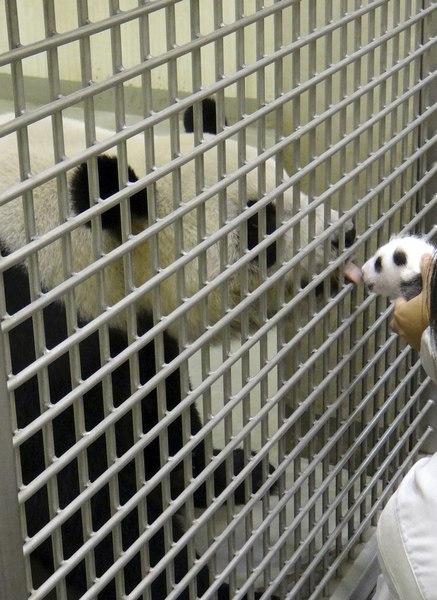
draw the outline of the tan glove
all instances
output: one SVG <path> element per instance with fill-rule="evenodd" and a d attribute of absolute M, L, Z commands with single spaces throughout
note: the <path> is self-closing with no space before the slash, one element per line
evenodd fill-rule
<path fill-rule="evenodd" d="M 429 324 L 429 301 L 428 297 L 429 285 L 429 273 L 432 262 L 432 256 L 428 254 L 422 257 L 421 264 L 423 287 L 422 292 L 417 296 L 408 302 L 403 298 L 396 298 L 395 303 L 394 314 L 390 326 L 394 332 L 402 336 L 416 351 L 420 351 L 421 339 L 422 335 Z"/>

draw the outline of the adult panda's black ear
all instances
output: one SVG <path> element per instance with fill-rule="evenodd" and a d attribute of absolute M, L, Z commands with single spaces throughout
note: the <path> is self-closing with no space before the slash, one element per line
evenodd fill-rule
<path fill-rule="evenodd" d="M 203 132 L 206 133 L 217 134 L 217 116 L 216 103 L 213 98 L 207 98 L 202 101 L 202 112 Z M 184 128 L 187 133 L 192 133 L 194 130 L 194 109 L 192 105 L 185 110 L 183 118 Z M 225 117 L 225 125 L 227 125 L 227 121 Z"/>
<path fill-rule="evenodd" d="M 118 175 L 118 159 L 114 156 L 102 155 L 97 158 L 97 163 L 99 182 L 99 195 L 102 200 L 108 198 L 120 190 Z M 91 207 L 89 192 L 88 170 L 87 163 L 83 163 L 75 169 L 73 174 L 70 187 L 72 204 L 75 214 L 79 214 Z M 102 213 L 101 217 L 102 227 L 113 232 L 117 237 L 121 237 L 121 230 L 120 209 L 118 205 Z M 141 190 L 131 196 L 130 201 L 131 214 L 133 217 L 147 219 L 147 195 L 146 190 Z M 130 182 L 134 182 L 138 180 L 137 176 L 130 166 L 128 169 L 128 178 Z M 89 222 L 86 226 L 90 226 Z"/>

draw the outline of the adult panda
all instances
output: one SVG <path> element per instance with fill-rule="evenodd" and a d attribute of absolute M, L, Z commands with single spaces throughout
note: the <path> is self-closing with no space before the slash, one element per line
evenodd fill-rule
<path fill-rule="evenodd" d="M 63 566 L 68 587 L 82 594 L 110 568 L 161 517 L 163 510 L 163 485 L 157 476 L 164 464 L 170 473 L 170 498 L 175 501 L 184 489 L 187 476 L 183 460 L 171 466 L 162 456 L 174 457 L 202 427 L 198 412 L 194 404 L 167 422 L 168 448 L 164 449 L 156 428 L 161 418 L 177 408 L 182 400 L 180 372 L 176 367 L 165 380 L 164 390 L 154 387 L 141 396 L 141 389 L 157 376 L 161 367 L 178 358 L 177 323 L 159 331 L 160 346 L 153 340 L 141 345 L 141 338 L 172 314 L 182 301 L 175 292 L 177 273 L 161 278 L 155 289 L 135 296 L 134 309 L 116 310 L 103 328 L 96 330 L 89 326 L 128 295 L 194 249 L 199 241 L 197 207 L 190 210 L 191 199 L 195 196 L 193 159 L 179 167 L 176 186 L 172 173 L 165 173 L 147 188 L 140 184 L 133 187 L 127 211 L 117 204 L 105 210 L 104 202 L 120 190 L 119 181 L 124 179 L 128 188 L 146 173 L 143 136 L 127 139 L 128 173 L 123 173 L 115 155 L 99 155 L 91 172 L 87 163 L 65 173 L 66 180 L 45 177 L 54 163 L 46 148 L 52 135 L 51 121 L 46 119 L 32 125 L 28 131 L 32 173 L 40 173 L 42 182 L 28 194 L 0 206 L 0 268 L 3 274 L 4 296 L 1 302 L 9 352 L 7 367 L 13 394 L 27 532 L 32 554 L 50 571 Z M 146 573 L 166 555 L 169 530 L 176 542 L 185 532 L 177 515 L 168 525 L 156 526 L 146 550 L 124 562 L 122 579 L 110 580 L 96 597 L 112 600 L 132 591 Z M 226 187 L 226 224 L 248 209 L 246 241 L 249 249 L 259 244 L 260 214 L 253 208 L 259 196 L 257 172 L 249 170 L 243 187 L 235 180 Z M 204 281 L 199 275 L 198 258 L 183 263 L 185 298 L 192 298 L 223 270 L 223 246 L 218 242 L 205 246 L 207 273 Z M 187 330 L 194 339 L 228 312 L 219 287 L 213 287 L 207 298 L 208 324 L 198 305 L 186 313 Z M 165 599 L 172 579 L 177 583 L 186 575 L 189 562 L 185 546 L 175 555 L 173 572 L 161 571 L 151 585 L 152 600 Z M 17 184 L 19 159 L 15 135 L 0 139 L 3 190 Z M 117 518 L 118 507 L 130 503 L 143 487 L 140 482 L 156 481 L 143 503 L 136 504 L 115 530 L 102 538 L 98 534 L 110 518 Z M 224 216 L 216 195 L 205 201 L 204 238 L 218 232 Z M 84 150 L 84 125 L 71 119 L 63 119 L 63 133 L 73 153 Z M 217 183 L 217 148 L 212 145 L 203 155 L 204 190 Z M 134 241 L 127 259 L 118 255 L 98 274 L 91 270 L 95 258 L 111 256 L 126 239 Z M 158 170 L 172 158 L 168 136 L 154 137 L 155 166 Z M 171 221 L 161 228 L 159 224 L 175 211 L 174 192 L 178 193 L 183 221 L 183 244 L 175 245 L 176 225 Z M 228 231 L 226 264 L 233 264 L 241 255 L 239 244 L 240 226 Z M 193 478 L 203 472 L 207 460 L 202 440 L 191 451 L 190 462 Z M 225 144 L 226 172 L 232 175 L 241 160 L 238 145 L 229 139 Z M 273 160 L 265 162 L 265 186 L 267 192 L 276 188 L 276 169 Z M 274 200 L 264 208 L 266 237 L 276 228 Z M 206 566 L 197 573 L 194 584 L 200 597 L 211 583 Z M 219 494 L 227 484 L 224 463 L 214 470 L 214 494 Z M 90 193 L 98 188 L 100 198 L 95 203 L 104 210 L 96 219 L 80 219 L 94 203 Z M 250 262 L 248 291 L 259 286 L 258 262 L 256 257 Z M 99 372 L 128 350 L 132 341 L 138 351 L 99 377 Z M 231 301 L 237 303 L 241 295 L 238 275 L 229 278 Z M 193 135 L 179 135 L 181 155 L 187 155 L 193 147 Z M 276 248 L 274 242 L 266 248 L 267 268 L 276 269 Z M 292 232 L 284 233 L 285 259 L 293 256 Z M 67 218 L 69 236 L 47 238 Z M 80 281 L 71 293 L 53 298 L 53 292 L 62 291 L 79 274 Z M 290 191 L 284 193 L 284 218 L 293 212 L 293 200 Z M 203 506 L 206 500 L 205 487 L 200 485 L 194 494 L 195 505 Z M 255 491 L 262 482 L 261 469 L 252 471 L 252 486 Z M 84 545 L 91 547 L 87 560 L 76 561 L 76 553 Z M 236 474 L 243 466 L 242 452 L 234 451 L 233 460 Z M 33 301 L 44 310 L 29 316 L 24 309 Z M 142 450 L 118 468 L 136 442 Z M 160 296 L 160 315 L 153 315 L 153 294 Z M 219 600 L 229 599 L 229 589 L 224 583 L 219 589 Z M 71 349 L 64 343 L 75 334 L 81 342 Z M 322 208 L 316 218 L 317 234 L 323 230 Z M 96 129 L 97 139 L 109 139 L 112 132 Z M 136 410 L 128 404 L 132 394 L 140 395 Z M 256 158 L 256 150 L 246 147 L 246 161 Z M 236 502 L 245 502 L 244 489 L 236 490 Z M 179 600 L 189 599 L 188 587 L 181 587 Z M 318 267 L 322 268 L 329 257 L 317 254 Z M 300 242 L 304 245 L 307 227 L 303 220 Z M 346 245 L 355 235 L 352 226 L 347 234 Z M 127 333 L 128 325 L 137 329 L 133 338 Z M 46 365 L 39 371 L 31 370 L 34 363 Z M 33 211 L 23 210 L 24 203 L 31 202 Z M 13 115 L 4 115 L 1 120 L 8 123 Z M 69 194 L 61 193 L 64 180 Z M 38 252 L 22 254 L 35 246 Z M 104 475 L 113 468 L 111 480 Z M 238 197 L 245 188 L 246 200 Z M 133 282 L 128 276 L 130 262 Z M 301 206 L 308 201 L 302 194 Z"/>

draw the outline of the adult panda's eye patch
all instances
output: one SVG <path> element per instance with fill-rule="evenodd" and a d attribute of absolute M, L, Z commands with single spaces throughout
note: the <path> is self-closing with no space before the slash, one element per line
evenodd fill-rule
<path fill-rule="evenodd" d="M 260 241 L 259 234 L 259 223 L 260 213 L 256 213 L 247 219 L 247 233 L 248 249 L 250 250 L 256 247 Z M 265 233 L 268 235 L 274 232 L 276 228 L 276 207 L 272 204 L 268 204 L 261 213 L 261 218 L 265 218 Z M 277 256 L 276 249 L 276 244 L 274 241 L 267 249 L 266 253 L 267 255 L 267 266 L 269 267 L 275 264 Z M 256 200 L 250 200 L 246 203 L 248 207 L 253 206 L 256 202 Z"/>

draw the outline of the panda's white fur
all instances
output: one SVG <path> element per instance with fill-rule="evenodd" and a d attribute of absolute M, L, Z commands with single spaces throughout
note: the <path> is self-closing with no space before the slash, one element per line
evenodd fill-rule
<path fill-rule="evenodd" d="M 37 237 L 59 225 L 57 181 L 53 180 L 34 189 L 35 224 Z M 21 198 L 0 207 L 0 240 L 11 253 L 27 244 L 23 219 Z M 47 147 L 51 147 L 52 132 L 50 119 L 45 119 L 28 127 L 32 174 L 36 174 L 53 165 L 53 157 L 48 154 Z M 224 196 L 226 204 L 226 221 L 230 222 L 242 212 L 248 200 L 258 200 L 260 196 L 257 169 L 247 175 L 244 187 L 244 199 L 240 198 L 241 185 L 237 181 L 228 186 Z M 65 279 L 61 257 L 61 242 L 57 241 L 39 252 L 39 267 L 42 284 L 46 289 L 52 289 Z M 73 249 L 73 272 L 80 272 L 91 264 L 94 256 L 92 230 L 88 227 L 80 227 L 71 232 L 71 242 Z M 8 136 L 0 140 L 1 186 L 6 189 L 18 181 L 18 158 L 15 136 Z M 91 319 L 101 312 L 96 277 L 90 277 L 76 289 L 76 301 L 83 318 Z M 126 295 L 123 261 L 119 260 L 105 269 L 106 305 L 111 306 Z M 156 216 L 158 220 L 170 215 L 174 208 L 175 190 L 171 173 L 159 179 L 155 185 Z M 154 274 L 151 258 L 151 241 L 144 241 L 132 254 L 135 287 L 150 279 Z M 159 270 L 163 271 L 178 258 L 175 248 L 175 224 L 162 228 L 158 238 Z M 63 125 L 68 155 L 73 157 L 85 148 L 85 137 L 83 123 L 64 117 Z M 195 162 L 191 160 L 179 170 L 181 204 L 189 204 L 196 195 Z M 140 179 L 145 173 L 144 139 L 141 135 L 129 139 L 127 143 L 128 162 Z M 183 217 L 183 254 L 187 255 L 198 243 L 198 211 L 194 208 Z M 160 298 L 163 315 L 169 315 L 179 304 L 176 292 L 176 276 L 172 275 L 160 283 Z M 219 196 L 215 195 L 205 203 L 205 238 L 220 230 Z M 195 258 L 184 265 L 185 298 L 190 299 L 202 286 L 199 276 L 199 262 Z M 221 271 L 223 244 L 215 243 L 206 250 L 207 282 L 213 281 Z M 204 186 L 206 190 L 217 183 L 217 149 L 214 147 L 203 154 Z M 222 300 L 223 288 L 218 288 L 208 295 L 208 324 L 214 324 L 222 317 L 226 308 Z M 157 168 L 170 160 L 169 136 L 155 136 L 154 141 L 155 163 Z M 229 175 L 237 169 L 239 158 L 238 143 L 229 139 L 226 143 L 226 171 Z M 227 237 L 227 262 L 230 266 L 240 255 L 238 226 Z M 202 318 L 195 307 L 187 313 L 188 330 L 194 339 L 200 334 Z M 265 164 L 265 185 L 267 192 L 274 190 L 277 184 L 276 163 L 270 159 Z M 249 267 L 248 292 L 253 291 L 261 283 L 257 261 L 253 260 Z M 240 273 L 229 278 L 229 289 L 233 306 L 240 300 Z M 328 257 L 322 244 L 316 250 L 316 270 L 320 271 L 336 253 L 334 247 Z M 294 255 L 292 227 L 283 236 L 284 260 L 290 259 Z M 106 254 L 119 245 L 119 240 L 103 230 L 102 249 Z M 180 134 L 180 153 L 185 156 L 193 147 L 193 134 Z M 293 192 L 289 190 L 284 193 L 284 221 L 293 215 Z M 324 209 L 320 206 L 316 211 L 315 234 L 320 234 L 324 228 Z M 305 247 L 308 242 L 308 219 L 303 217 L 300 229 L 300 246 Z M 139 233 L 150 225 L 146 219 L 132 222 L 132 233 Z M 268 299 L 268 312 L 273 313 L 278 309 L 276 294 L 272 292 Z M 257 149 L 247 146 L 245 152 L 246 163 L 257 157 Z M 299 264 L 301 280 L 308 281 L 307 265 L 305 259 Z M 96 139 L 100 141 L 111 136 L 111 131 L 97 128 Z M 294 274 L 291 270 L 285 279 L 286 289 L 291 289 Z M 144 295 L 141 301 L 148 310 L 151 306 L 151 295 Z M 308 197 L 301 193 L 299 202 L 301 209 L 308 205 Z M 123 314 L 111 323 L 124 327 Z M 1 116 L 1 121 L 7 122 L 14 117 L 10 114 Z M 336 221 L 338 213 L 331 211 L 332 222 Z M 69 185 L 73 173 L 69 172 L 66 177 Z M 276 264 L 269 268 L 269 275 L 277 268 Z M 256 308 L 250 316 L 256 322 Z"/>
<path fill-rule="evenodd" d="M 378 249 L 374 256 L 365 263 L 362 268 L 363 280 L 369 290 L 392 299 L 402 296 L 409 299 L 420 292 L 422 283 L 421 274 L 421 259 L 424 254 L 433 254 L 435 247 L 423 238 L 415 236 L 398 236 L 392 238 L 389 242 Z"/>

